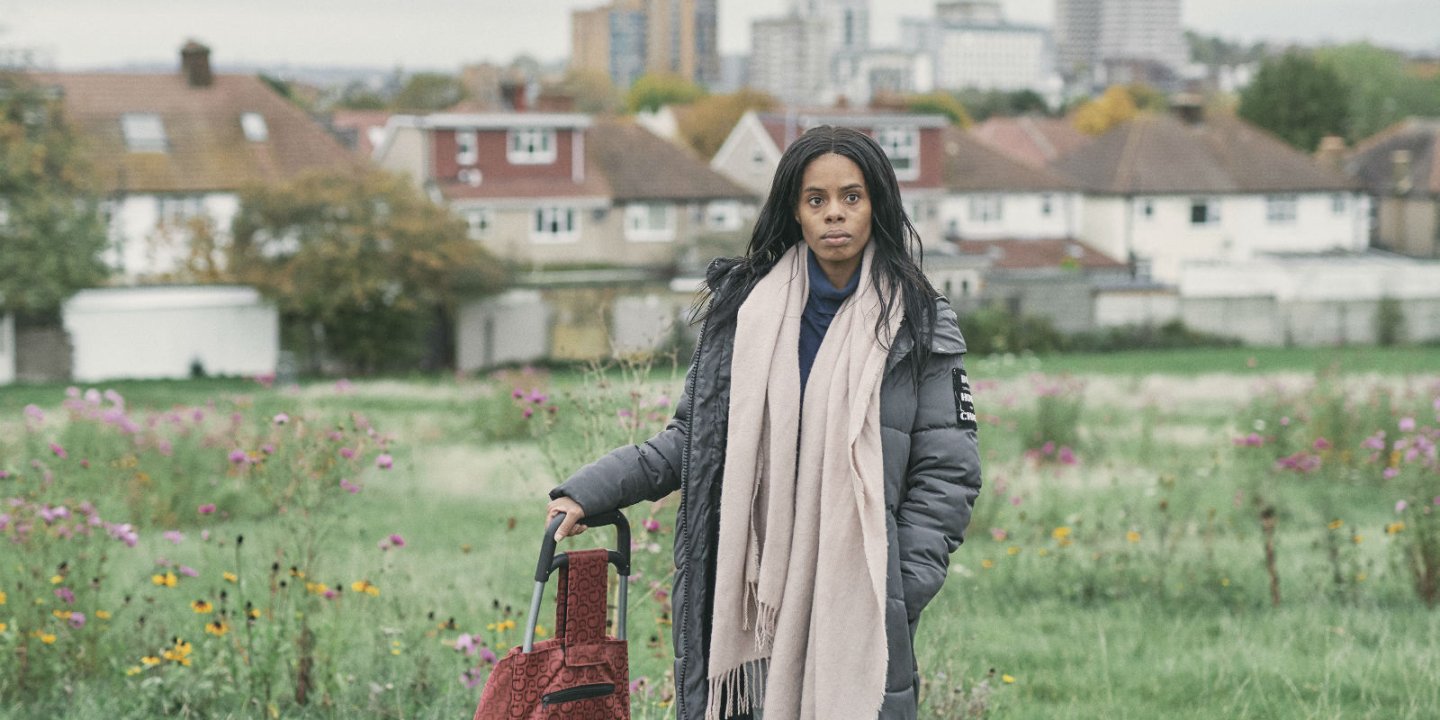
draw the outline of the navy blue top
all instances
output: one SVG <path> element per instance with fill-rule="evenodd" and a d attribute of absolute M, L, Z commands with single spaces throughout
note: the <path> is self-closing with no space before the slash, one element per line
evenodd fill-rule
<path fill-rule="evenodd" d="M 802 315 L 799 345 L 799 364 L 802 396 L 815 358 L 830 324 L 841 305 L 858 287 L 860 272 L 858 268 L 844 288 L 835 288 L 818 263 L 813 253 L 807 253 L 809 258 L 808 265 L 809 295 Z"/>

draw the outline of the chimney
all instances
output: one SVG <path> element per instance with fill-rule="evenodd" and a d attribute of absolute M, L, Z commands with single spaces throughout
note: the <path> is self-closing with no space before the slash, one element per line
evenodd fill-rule
<path fill-rule="evenodd" d="M 213 79 L 210 63 L 210 49 L 197 41 L 190 40 L 181 48 L 181 69 L 189 87 L 200 88 L 212 85 Z"/>
<path fill-rule="evenodd" d="M 1346 145 L 1344 139 L 1335 135 L 1326 135 L 1321 140 L 1315 154 L 1315 159 L 1324 166 L 1337 170 L 1341 169 L 1341 165 L 1346 151 Z"/>
<path fill-rule="evenodd" d="M 1396 149 L 1391 154 L 1391 162 L 1393 189 L 1397 195 L 1404 195 L 1409 193 L 1412 188 L 1411 169 L 1411 151 L 1403 149 Z"/>
<path fill-rule="evenodd" d="M 504 104 L 513 112 L 525 112 L 527 108 L 527 83 L 522 80 L 508 79 L 501 82 L 500 89 Z"/>
<path fill-rule="evenodd" d="M 1176 93 L 1171 100 L 1171 104 L 1174 115 L 1187 125 L 1196 125 L 1202 123 L 1205 117 L 1204 101 L 1200 95 L 1192 93 Z"/>

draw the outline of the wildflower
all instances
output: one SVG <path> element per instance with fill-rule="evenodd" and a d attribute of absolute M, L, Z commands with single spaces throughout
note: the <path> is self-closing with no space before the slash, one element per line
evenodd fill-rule
<path fill-rule="evenodd" d="M 376 467 L 383 470 L 389 470 L 393 465 L 393 459 L 391 455 L 387 453 L 384 453 L 376 457 Z"/>
<path fill-rule="evenodd" d="M 1064 526 L 1055 528 L 1052 532 L 1052 537 L 1057 540 L 1065 540 L 1069 538 L 1071 534 L 1071 528 Z"/>
<path fill-rule="evenodd" d="M 1404 512 L 1408 505 L 1407 504 L 1406 500 L 1402 499 L 1396 502 L 1395 507 L 1395 512 L 1398 514 Z"/>
<path fill-rule="evenodd" d="M 4 591 L 0 591 L 0 605 L 6 604 L 8 597 Z"/>
<path fill-rule="evenodd" d="M 338 451 L 342 458 L 347 459 L 353 459 L 355 452 L 352 448 L 347 447 L 343 447 Z"/>
<path fill-rule="evenodd" d="M 290 418 L 287 413 L 281 412 L 274 416 L 273 420 L 274 424 L 279 425 L 284 425 L 289 422 Z"/>
<path fill-rule="evenodd" d="M 234 572 L 226 571 L 222 575 L 223 579 L 227 582 L 234 583 L 238 583 L 238 576 Z"/>
<path fill-rule="evenodd" d="M 76 598 L 72 590 L 67 587 L 62 587 L 54 589 L 54 595 L 60 600 L 66 604 L 74 604 Z"/>
<path fill-rule="evenodd" d="M 474 655 L 480 645 L 476 644 L 474 636 L 467 634 L 461 634 L 453 643 L 454 649 L 467 655 Z"/>
<path fill-rule="evenodd" d="M 1390 480 L 1398 476 L 1400 470 L 1396 467 L 1388 467 L 1382 472 L 1382 477 L 1386 480 Z"/>
<path fill-rule="evenodd" d="M 222 620 L 218 619 L 205 625 L 205 632 L 218 637 L 223 637 L 230 629 L 227 623 Z"/>
<path fill-rule="evenodd" d="M 527 406 L 522 410 L 522 414 L 523 418 L 528 420 L 533 416 L 534 412 L 533 408 Z"/>
<path fill-rule="evenodd" d="M 354 581 L 351 586 L 352 590 L 358 593 L 364 593 L 376 598 L 380 593 L 379 588 L 367 580 Z"/>
<path fill-rule="evenodd" d="M 201 504 L 197 509 L 197 512 L 201 515 L 208 515 L 216 512 L 216 505 L 213 503 Z"/>
<path fill-rule="evenodd" d="M 51 633 L 39 632 L 35 636 L 43 643 L 48 645 L 56 642 L 57 636 Z"/>
<path fill-rule="evenodd" d="M 64 581 L 63 576 L 56 574 L 58 575 L 53 575 L 50 579 L 50 584 L 58 584 Z"/>
<path fill-rule="evenodd" d="M 1412 417 L 1405 417 L 1400 420 L 1397 427 L 1403 432 L 1413 432 L 1416 427 L 1416 420 Z"/>
<path fill-rule="evenodd" d="M 173 646 L 162 653 L 162 657 L 166 660 L 185 666 L 190 666 L 191 662 L 190 655 L 192 651 L 191 644 L 181 639 L 176 638 Z"/>
<path fill-rule="evenodd" d="M 1352 542 L 1357 545 L 1362 543 L 1364 539 L 1364 536 L 1359 534 L 1353 534 L 1352 537 Z"/>
<path fill-rule="evenodd" d="M 1344 524 L 1343 520 L 1338 518 L 1331 521 L 1328 525 L 1328 529 L 1333 530 L 1337 530 L 1341 528 Z"/>
<path fill-rule="evenodd" d="M 322 583 L 308 582 L 305 585 L 306 590 L 312 594 L 324 596 L 329 592 L 328 586 Z"/>
<path fill-rule="evenodd" d="M 992 528 L 990 531 L 993 539 L 998 542 L 1002 542 L 1007 539 L 1008 533 L 1004 529 L 998 528 Z"/>
<path fill-rule="evenodd" d="M 536 625 L 535 633 L 537 637 L 547 637 L 549 633 L 545 626 L 540 624 Z M 665 591 L 661 590 L 656 593 L 662 593 Z"/>
<path fill-rule="evenodd" d="M 142 664 L 147 667 L 152 667 L 160 664 L 161 660 L 160 658 L 153 656 L 146 656 L 141 659 Z"/>
<path fill-rule="evenodd" d="M 1011 556 L 1015 556 L 1021 553 L 1022 549 L 1018 546 L 1011 545 L 1013 546 L 1008 547 L 1006 551 L 1007 555 Z"/>
<path fill-rule="evenodd" d="M 401 535 L 397 534 L 391 534 L 388 539 L 391 545 L 397 548 L 404 547 L 406 543 Z"/>
<path fill-rule="evenodd" d="M 103 610 L 97 610 L 95 613 L 96 618 L 102 620 L 107 620 L 111 619 L 112 615 L 109 611 Z"/>
<path fill-rule="evenodd" d="M 1361 444 L 1363 448 L 1378 451 L 1385 449 L 1385 433 L 1382 429 L 1375 434 L 1366 438 Z"/>
<path fill-rule="evenodd" d="M 488 664 L 494 664 L 498 659 L 495 653 L 489 647 L 482 647 L 479 652 L 480 658 Z"/>
<path fill-rule="evenodd" d="M 178 582 L 177 576 L 172 572 L 165 572 L 167 573 L 153 575 L 151 579 L 154 585 L 163 587 L 172 588 L 176 586 Z"/>
<path fill-rule="evenodd" d="M 988 559 L 982 559 L 981 563 L 981 567 L 987 570 L 992 569 L 996 565 L 992 560 Z"/>
<path fill-rule="evenodd" d="M 1131 530 L 1126 533 L 1126 539 L 1129 543 L 1134 544 L 1139 543 L 1141 539 L 1141 534 L 1137 531 Z"/>
<path fill-rule="evenodd" d="M 208 601 L 203 599 L 199 599 L 192 602 L 191 605 L 192 610 L 197 614 L 210 614 L 213 610 L 213 605 Z"/>
<path fill-rule="evenodd" d="M 177 530 L 171 530 L 163 533 L 162 537 L 166 540 L 178 545 L 182 542 L 184 537 L 182 533 Z"/>
<path fill-rule="evenodd" d="M 246 612 L 246 616 L 251 620 L 256 620 L 260 618 L 260 611 L 256 608 L 251 607 Z"/>
<path fill-rule="evenodd" d="M 37 406 L 33 404 L 27 404 L 23 410 L 24 416 L 37 422 L 43 422 L 45 417 L 43 411 Z"/>
<path fill-rule="evenodd" d="M 180 565 L 177 571 L 182 575 L 189 577 L 198 577 L 199 572 L 188 566 Z"/>
<path fill-rule="evenodd" d="M 139 666 L 129 666 L 125 672 L 126 676 L 133 676 L 139 674 L 144 670 Z"/>
<path fill-rule="evenodd" d="M 1394 535 L 1398 534 L 1406 529 L 1406 523 L 1402 521 L 1397 521 L 1386 525 L 1385 532 L 1390 535 Z"/>
<path fill-rule="evenodd" d="M 402 652 L 403 645 L 400 640 L 396 640 L 391 642 L 391 654 L 395 656 L 399 656 Z"/>
<path fill-rule="evenodd" d="M 1003 683 L 1008 684 L 1012 684 L 1017 681 L 1014 677 L 1008 674 L 1002 674 L 1001 678 Z"/>
<path fill-rule="evenodd" d="M 478 668 L 471 668 L 465 670 L 460 677 L 460 681 L 468 689 L 473 689 L 479 686 L 483 680 Z"/>
<path fill-rule="evenodd" d="M 240 449 L 236 449 L 231 451 L 228 457 L 230 463 L 237 465 L 245 464 L 249 459 L 246 453 Z"/>
<path fill-rule="evenodd" d="M 357 494 L 361 489 L 361 487 L 351 482 L 347 479 L 341 479 L 339 484 L 341 488 L 351 494 Z"/>
<path fill-rule="evenodd" d="M 297 566 L 291 566 L 290 571 L 290 576 L 299 579 L 304 579 L 306 575 L 304 571 L 299 570 Z"/>
<path fill-rule="evenodd" d="M 1331 447 L 1331 443 L 1324 437 L 1318 437 L 1313 443 L 1312 447 L 1318 451 L 1327 449 Z"/>
<path fill-rule="evenodd" d="M 1058 459 L 1062 464 L 1069 465 L 1077 464 L 1078 460 L 1073 450 L 1067 446 L 1062 446 L 1058 453 Z"/>
<path fill-rule="evenodd" d="M 68 452 L 60 445 L 53 442 L 49 444 L 50 449 L 55 456 L 61 459 L 68 459 Z"/>
<path fill-rule="evenodd" d="M 78 612 L 70 612 L 67 622 L 73 629 L 80 629 L 84 627 L 87 620 L 85 614 Z"/>
<path fill-rule="evenodd" d="M 662 528 L 659 522 L 653 518 L 646 518 L 642 523 L 642 527 L 649 532 L 657 532 Z"/>
<path fill-rule="evenodd" d="M 512 394 L 512 398 L 518 400 L 525 396 L 525 391 L 518 386 L 513 389 Z"/>

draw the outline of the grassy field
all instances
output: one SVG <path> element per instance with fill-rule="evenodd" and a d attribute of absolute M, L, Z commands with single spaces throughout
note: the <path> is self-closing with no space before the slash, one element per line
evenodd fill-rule
<path fill-rule="evenodd" d="M 643 438 L 665 423 L 681 380 L 669 366 L 552 373 L 515 371 L 475 379 L 427 378 L 308 383 L 284 389 L 242 380 L 117 384 L 71 398 L 63 386 L 0 387 L 0 531 L 1 717 L 469 717 L 494 654 L 519 641 L 548 487 L 607 447 Z M 1430 510 L 1440 492 L 1434 446 L 1440 435 L 1440 349 L 1303 351 L 1252 350 L 972 359 L 987 479 L 968 541 L 953 558 L 951 578 L 922 619 L 918 653 L 925 684 L 923 718 L 1432 718 L 1440 707 L 1440 618 L 1423 597 L 1425 582 L 1440 577 L 1440 531 Z M 631 646 L 636 718 L 669 716 L 667 593 L 674 499 L 632 508 L 638 573 L 631 590 Z M 587 547 L 612 538 L 601 530 L 575 541 Z"/>

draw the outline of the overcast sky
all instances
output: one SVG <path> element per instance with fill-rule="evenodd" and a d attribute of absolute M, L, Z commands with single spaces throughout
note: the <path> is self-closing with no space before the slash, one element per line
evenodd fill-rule
<path fill-rule="evenodd" d="M 522 51 L 550 61 L 568 54 L 570 9 L 602 6 L 601 0 L 0 0 L 0 48 L 31 49 L 59 69 L 80 69 L 140 62 L 171 62 L 186 38 L 196 38 L 212 47 L 215 63 L 222 72 L 226 63 L 320 65 L 447 69 L 478 60 L 506 61 Z M 1263 39 L 1307 42 L 1368 40 L 1392 47 L 1440 52 L 1440 0 L 1184 0 L 1185 27 L 1245 42 Z M 726 53 L 748 52 L 750 20 L 775 14 L 787 4 L 780 0 L 719 0 L 721 49 Z M 872 5 L 872 40 L 881 46 L 896 39 L 899 17 L 929 15 L 933 0 L 873 0 Z M 1049 25 L 1053 16 L 1054 0 L 1003 0 L 1010 20 Z"/>

